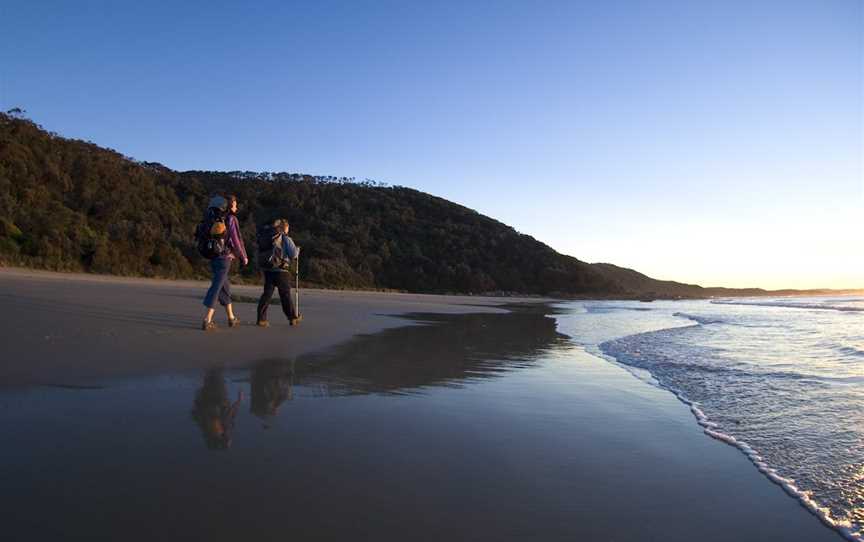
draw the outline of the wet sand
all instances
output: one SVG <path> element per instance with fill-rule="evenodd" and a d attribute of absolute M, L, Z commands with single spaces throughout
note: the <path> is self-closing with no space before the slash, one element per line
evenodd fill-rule
<path fill-rule="evenodd" d="M 327 540 L 735 540 L 832 541 L 841 539 L 755 470 L 739 451 L 704 436 L 685 406 L 668 394 L 589 354 L 562 333 L 548 306 L 503 307 L 514 300 L 311 291 L 303 298 L 305 320 L 293 329 L 274 311 L 268 331 L 249 326 L 206 334 L 197 329 L 202 283 L 109 279 L 0 270 L 0 296 L 6 308 L 1 334 L 5 350 L 0 375 L 0 424 L 7 436 L 0 463 L 0 505 L 4 511 L 4 540 L 96 539 Z M 252 304 L 237 307 L 247 324 L 254 317 Z"/>

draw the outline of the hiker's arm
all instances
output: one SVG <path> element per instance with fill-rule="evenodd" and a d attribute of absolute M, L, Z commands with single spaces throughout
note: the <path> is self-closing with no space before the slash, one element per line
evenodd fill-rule
<path fill-rule="evenodd" d="M 295 259 L 299 255 L 300 249 L 295 244 L 291 238 L 287 236 L 283 236 L 283 254 L 289 259 Z"/>
<path fill-rule="evenodd" d="M 229 221 L 229 236 L 232 248 L 236 256 L 240 258 L 243 261 L 244 265 L 248 262 L 248 259 L 243 241 L 239 233 L 239 225 L 236 216 L 232 215 Z"/>

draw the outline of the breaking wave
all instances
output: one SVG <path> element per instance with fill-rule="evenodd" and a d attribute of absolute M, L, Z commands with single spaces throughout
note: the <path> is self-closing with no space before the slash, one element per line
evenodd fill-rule
<path fill-rule="evenodd" d="M 710 302 L 719 305 L 733 305 L 746 306 L 769 307 L 787 308 L 813 310 L 828 310 L 844 312 L 864 312 L 864 306 L 848 305 L 839 303 L 835 300 L 832 304 L 824 303 L 814 303 L 790 301 L 766 301 L 714 300 Z M 850 301 L 850 303 L 857 302 L 857 298 L 855 301 Z"/>

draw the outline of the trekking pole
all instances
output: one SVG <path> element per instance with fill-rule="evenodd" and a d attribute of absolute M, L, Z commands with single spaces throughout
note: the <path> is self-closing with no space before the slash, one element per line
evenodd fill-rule
<path fill-rule="evenodd" d="M 299 319 L 301 314 L 300 309 L 300 300 L 299 277 L 299 254 L 298 252 L 296 259 L 295 289 L 296 301 L 296 318 Z"/>

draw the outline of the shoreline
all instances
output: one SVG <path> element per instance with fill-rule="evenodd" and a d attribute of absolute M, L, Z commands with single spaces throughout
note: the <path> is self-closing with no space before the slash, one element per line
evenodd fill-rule
<path fill-rule="evenodd" d="M 204 334 L 197 326 L 206 282 L 76 277 L 67 274 L 0 270 L 0 295 L 13 317 L 0 333 L 9 354 L 0 370 L 0 391 L 58 385 L 88 393 L 93 385 L 118 378 L 142 379 L 223 365 L 228 370 L 248 371 L 250 360 L 301 359 L 311 355 L 336 356 L 348 369 L 368 357 L 364 378 L 382 379 L 378 366 L 387 366 L 388 378 L 410 379 L 410 368 L 404 368 L 399 357 L 420 348 L 430 364 L 456 356 L 473 359 L 470 347 L 481 338 L 494 348 L 520 332 L 531 347 L 532 319 L 522 324 L 507 304 L 538 304 L 538 298 L 492 298 L 389 293 L 305 290 L 302 305 L 306 316 L 299 327 L 289 327 L 277 305 L 271 306 L 271 329 L 259 329 L 249 322 L 253 309 L 245 303 L 236 308 L 245 325 Z M 739 450 L 706 437 L 686 406 L 666 390 L 653 387 L 613 364 L 580 347 L 567 351 L 555 379 L 535 381 L 542 371 L 532 369 L 514 373 L 515 384 L 506 384 L 507 377 L 481 381 L 504 389 L 489 396 L 490 403 L 480 405 L 483 420 L 493 415 L 503 429 L 532 410 L 532 396 L 519 397 L 532 387 L 571 398 L 575 406 L 567 425 L 585 436 L 576 441 L 566 474 L 579 480 L 572 495 L 561 494 L 545 504 L 553 508 L 576 498 L 588 525 L 570 527 L 603 531 L 618 523 L 616 488 L 633 492 L 628 501 L 642 508 L 624 508 L 625 515 L 637 518 L 658 518 L 659 525 L 643 527 L 669 540 L 687 540 L 691 529 L 704 540 L 801 540 L 837 540 L 837 535 L 758 472 Z M 521 459 L 511 467 L 517 475 L 524 470 L 554 488 L 562 474 Z M 349 411 L 333 410 L 342 403 L 338 401 L 304 412 L 314 421 L 320 408 L 342 421 L 336 425 L 353 434 L 350 423 L 359 423 Z M 476 455 L 488 453 L 484 441 L 500 433 L 484 427 L 477 434 L 453 432 L 477 446 Z M 390 412 L 373 406 L 367 423 L 391 425 Z M 473 396 L 443 383 L 440 389 L 450 401 L 466 401 Z M 527 436 L 561 439 L 570 431 L 544 431 L 529 424 Z M 500 317 L 511 323 L 501 336 L 484 321 Z M 369 453 L 385 453 L 375 440 L 366 444 L 349 441 Z M 472 333 L 463 337 L 460 319 L 477 317 Z M 439 315 L 441 323 L 406 318 L 419 313 Z M 452 411 L 447 425 L 461 427 L 462 411 Z M 395 398 L 403 408 L 418 408 L 409 395 Z M 255 295 L 258 286 L 231 287 L 241 295 Z M 405 468 L 413 467 L 413 456 L 396 455 L 391 460 L 407 461 Z M 724 522 L 713 530 L 704 530 L 712 520 Z M 450 329 L 455 335 L 438 335 L 435 329 Z M 683 518 L 674 506 L 689 506 Z M 459 442 L 443 439 L 447 446 L 459 448 Z M 420 426 L 436 425 L 437 415 Z M 469 364 L 463 370 L 472 375 L 477 369 Z M 467 416 L 466 427 L 473 427 L 473 417 Z M 398 349 L 378 347 L 394 343 Z M 432 415 L 421 407 L 417 414 Z M 224 313 L 216 316 L 224 325 Z"/>
<path fill-rule="evenodd" d="M 705 435 L 716 441 L 736 450 L 768 481 L 782 489 L 786 494 L 830 530 L 849 542 L 861 542 L 860 532 L 852 531 L 847 523 L 835 519 L 828 508 L 822 506 L 811 498 L 808 492 L 798 488 L 794 480 L 780 475 L 775 468 L 768 465 L 761 456 L 746 442 L 717 430 L 717 425 L 702 411 L 698 402 L 691 400 L 678 390 L 664 386 L 646 369 L 639 369 L 647 372 L 651 380 L 644 383 L 667 392 L 688 409 L 693 419 Z M 609 355 L 615 365 L 632 374 L 636 380 L 642 380 L 632 371 L 637 368 Z M 586 354 L 603 359 L 585 349 Z"/>
<path fill-rule="evenodd" d="M 687 393 L 663 380 L 652 369 L 633 361 L 643 357 L 644 350 L 635 350 L 635 357 L 624 356 L 606 350 L 601 343 L 598 348 L 598 353 L 589 353 L 607 360 L 649 384 L 670 394 L 686 408 L 705 435 L 735 450 L 748 460 L 751 466 L 768 481 L 775 485 L 830 530 L 849 542 L 859 542 L 864 540 L 864 531 L 855 528 L 855 524 L 832 510 L 830 498 L 823 493 L 814 498 L 814 491 L 803 489 L 792 474 L 781 474 L 782 463 L 773 464 L 769 462 L 778 458 L 765 458 L 753 447 L 762 444 L 727 429 L 708 415 L 699 400 L 689 397 Z M 684 313 L 676 312 L 672 315 L 696 322 L 682 327 L 668 327 L 637 333 L 632 336 L 655 334 L 677 329 L 696 328 L 725 322 L 721 319 L 702 319 Z M 732 303 L 720 302 L 721 305 L 739 305 L 763 307 L 783 307 L 796 308 L 803 307 L 809 310 L 836 310 L 844 312 L 845 308 L 827 307 L 805 304 L 795 305 L 768 303 Z M 647 355 L 643 359 L 666 359 L 661 355 Z M 628 337 L 613 338 L 609 342 Z"/>

